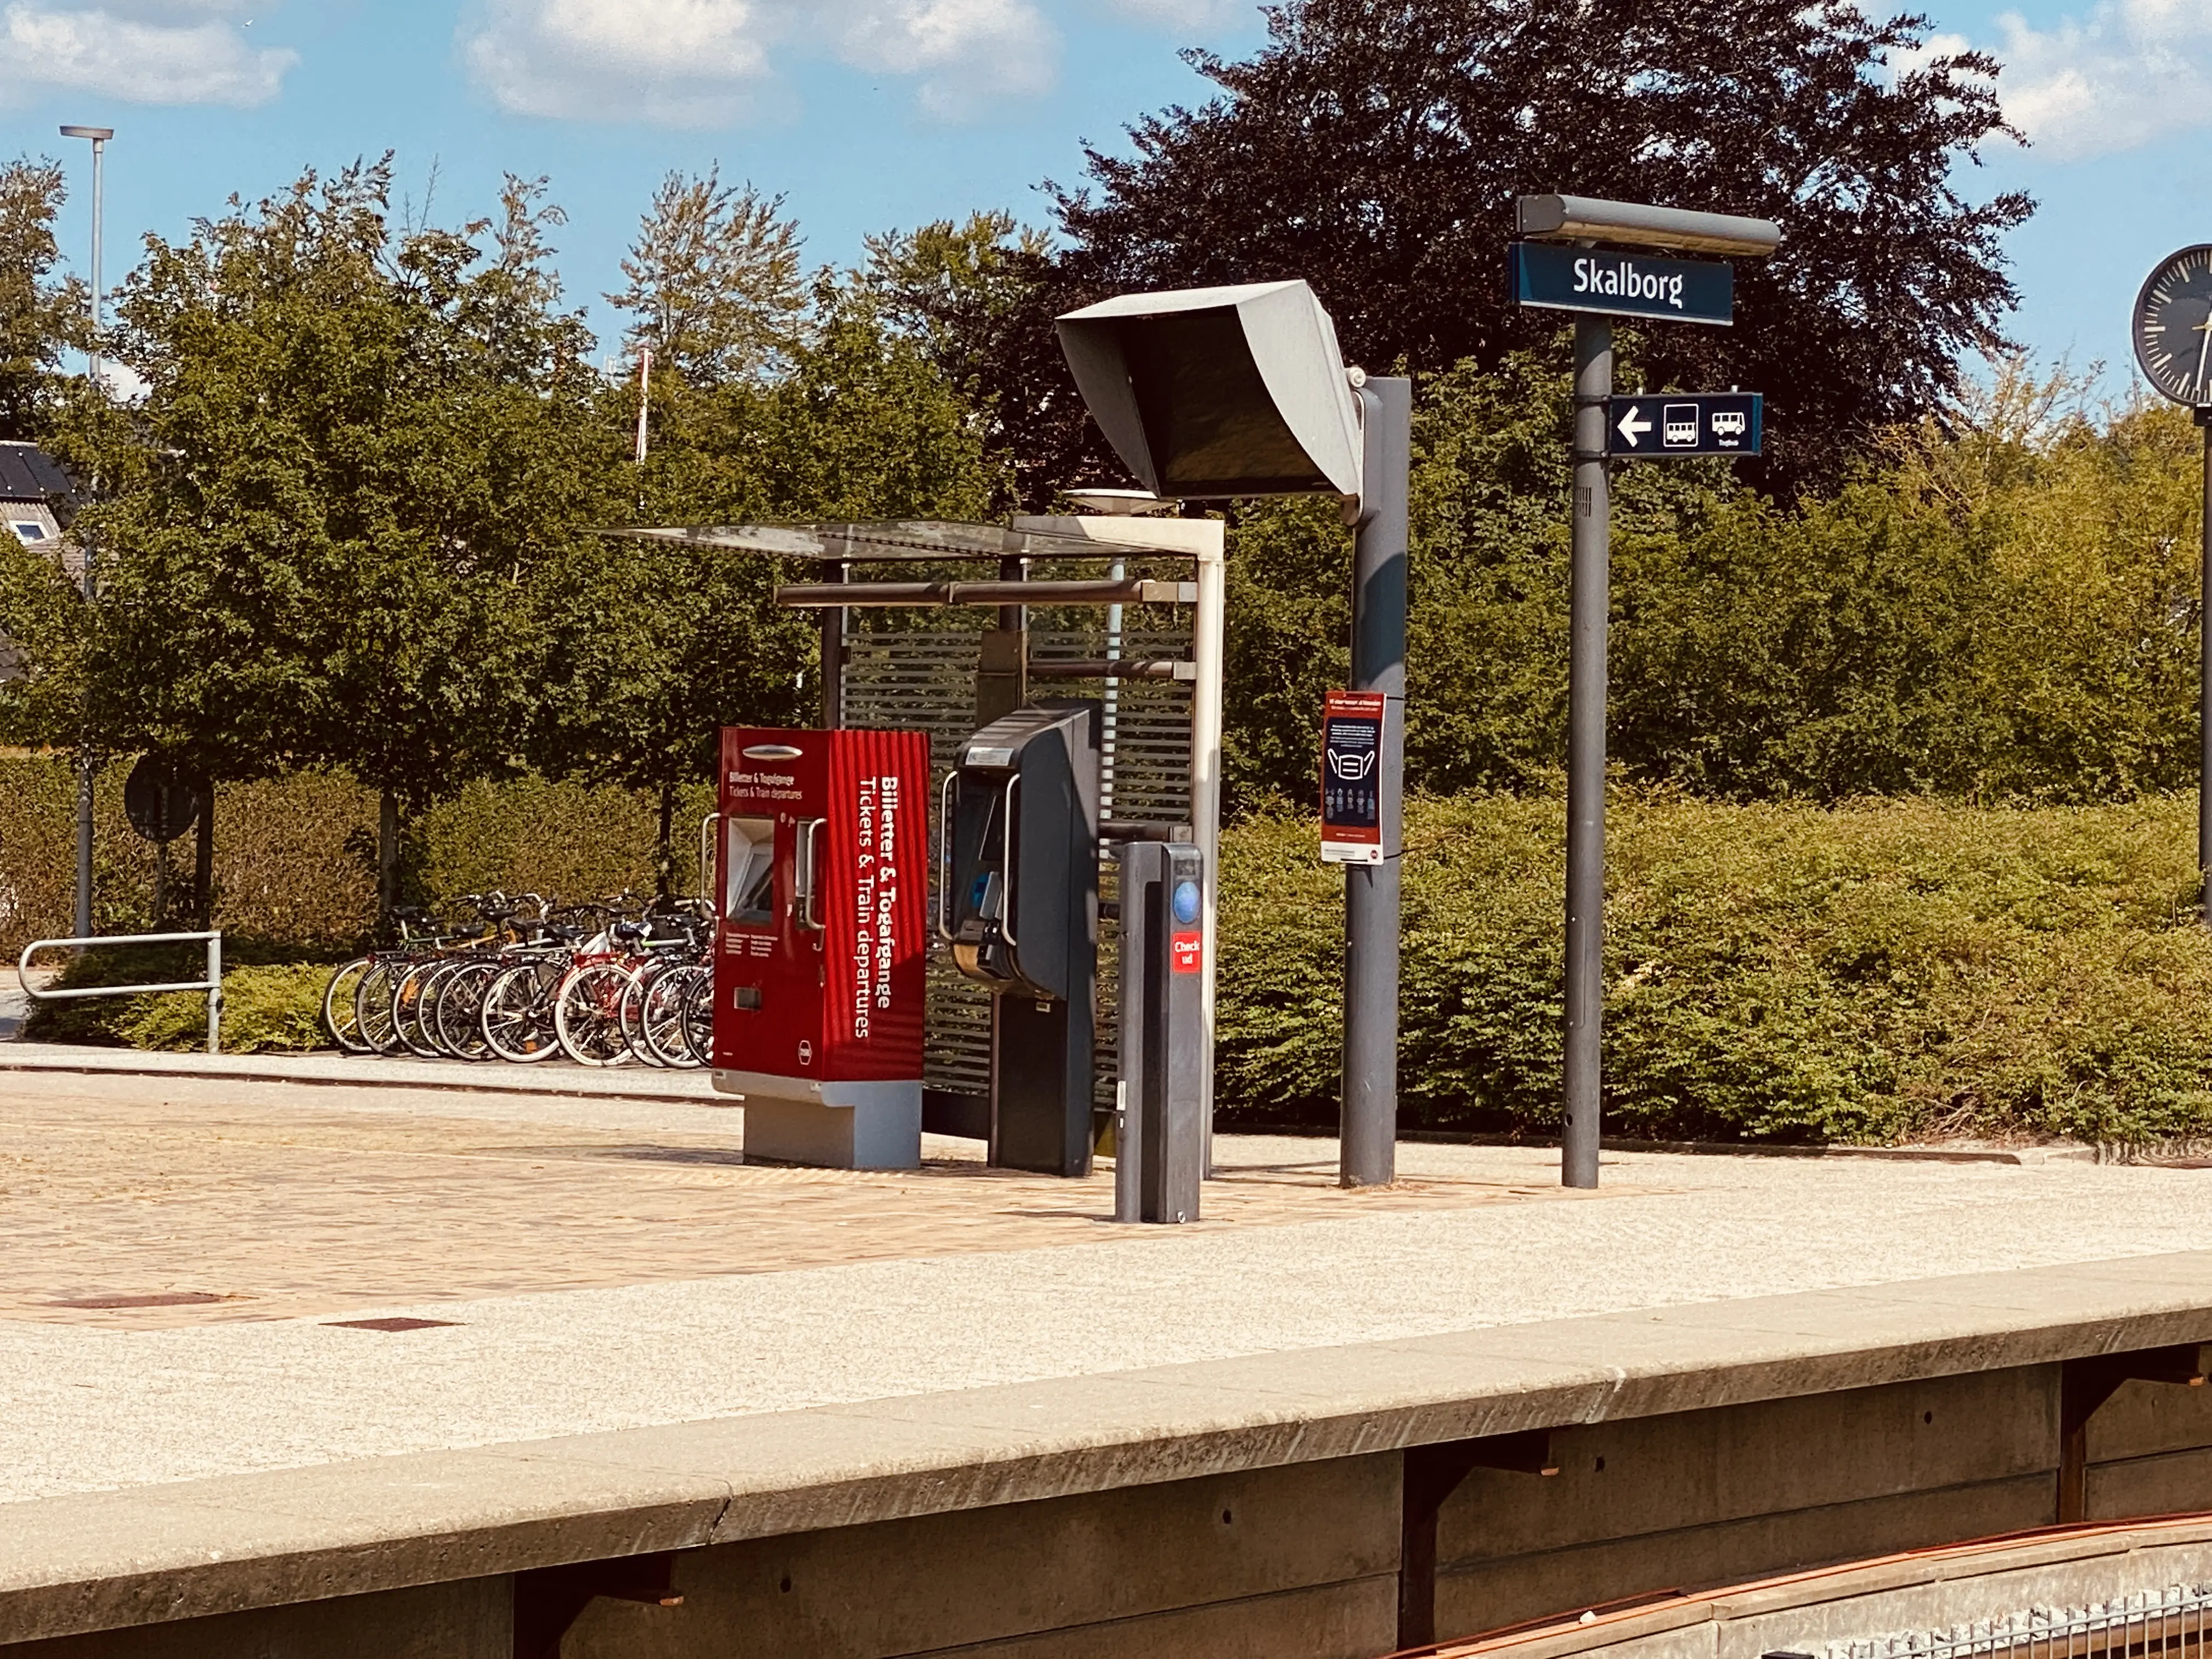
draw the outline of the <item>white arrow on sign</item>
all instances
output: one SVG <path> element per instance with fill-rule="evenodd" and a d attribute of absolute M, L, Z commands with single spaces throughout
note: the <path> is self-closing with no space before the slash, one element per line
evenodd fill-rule
<path fill-rule="evenodd" d="M 1618 429 L 1632 448 L 1638 447 L 1640 436 L 1651 431 L 1654 424 L 1648 419 L 1640 417 L 1637 407 L 1632 405 L 1618 424 Z"/>

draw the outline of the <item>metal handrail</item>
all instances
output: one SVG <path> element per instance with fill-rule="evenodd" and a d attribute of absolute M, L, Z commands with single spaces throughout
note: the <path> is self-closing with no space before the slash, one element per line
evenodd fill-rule
<path fill-rule="evenodd" d="M 700 825 L 698 871 L 701 897 L 712 907 L 712 914 L 719 918 L 726 896 L 719 891 L 714 876 L 717 861 L 715 843 L 718 829 L 724 815 L 717 810 L 703 817 Z"/>
<path fill-rule="evenodd" d="M 220 1054 L 220 1023 L 222 1001 L 221 930 L 213 931 L 141 935 L 72 937 L 33 940 L 21 950 L 15 969 L 24 994 L 35 1002 L 197 990 L 208 994 L 208 1053 Z M 205 942 L 207 952 L 207 976 L 204 981 L 96 987 L 58 991 L 32 988 L 26 975 L 33 957 L 42 949 L 191 942 Z"/>

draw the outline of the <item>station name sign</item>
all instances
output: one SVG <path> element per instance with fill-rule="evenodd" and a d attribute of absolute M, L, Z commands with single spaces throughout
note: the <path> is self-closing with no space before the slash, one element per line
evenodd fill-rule
<path fill-rule="evenodd" d="M 1550 243 L 1517 242 L 1508 245 L 1509 270 L 1513 301 L 1521 306 L 1724 325 L 1733 323 L 1733 267 L 1726 263 L 1614 252 Z"/>

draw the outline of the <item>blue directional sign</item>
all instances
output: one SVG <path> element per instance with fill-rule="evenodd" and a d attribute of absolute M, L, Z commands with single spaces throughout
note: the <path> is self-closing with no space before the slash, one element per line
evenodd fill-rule
<path fill-rule="evenodd" d="M 1521 306 L 1635 316 L 1721 325 L 1733 323 L 1733 267 L 1727 263 L 1615 252 L 1551 243 L 1518 242 L 1508 245 L 1512 299 Z"/>
<path fill-rule="evenodd" d="M 1763 432 L 1763 398 L 1756 392 L 1653 394 L 1609 398 L 1607 404 L 1607 455 L 1616 459 L 1667 459 L 1760 453 Z"/>

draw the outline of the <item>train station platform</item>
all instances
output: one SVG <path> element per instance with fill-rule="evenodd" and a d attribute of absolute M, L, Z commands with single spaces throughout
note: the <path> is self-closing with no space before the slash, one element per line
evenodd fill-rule
<path fill-rule="evenodd" d="M 2212 1172 L 2137 1165 L 1609 1155 L 1597 1194 L 1562 1192 L 1547 1149 L 1405 1146 L 1397 1188 L 1340 1192 L 1328 1141 L 1224 1136 L 1206 1222 L 1180 1230 L 1111 1226 L 1109 1177 L 1067 1183 L 983 1169 L 969 1143 L 932 1143 L 924 1170 L 892 1176 L 745 1164 L 740 1111 L 689 1102 L 117 1071 L 0 1071 L 0 1651 L 53 1658 L 259 1650 L 331 1655 L 1367 1655 L 1695 1579 L 1712 1583 L 2046 1523 L 2069 1501 L 2091 1516 L 2212 1508 L 2212 1395 L 2188 1385 L 2212 1332 Z"/>

